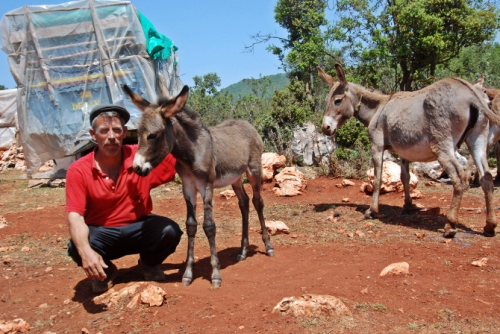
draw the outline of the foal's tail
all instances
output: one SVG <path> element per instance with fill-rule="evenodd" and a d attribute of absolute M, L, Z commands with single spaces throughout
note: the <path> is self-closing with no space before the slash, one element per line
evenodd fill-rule
<path fill-rule="evenodd" d="M 451 78 L 463 84 L 469 88 L 477 98 L 477 101 L 473 102 L 473 106 L 484 113 L 489 120 L 499 126 L 500 126 L 500 115 L 491 110 L 482 97 L 478 94 L 477 89 L 476 89 L 467 81 L 460 78 Z"/>

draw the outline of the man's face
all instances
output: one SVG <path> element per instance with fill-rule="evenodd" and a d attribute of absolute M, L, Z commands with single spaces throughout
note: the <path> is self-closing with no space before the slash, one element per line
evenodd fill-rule
<path fill-rule="evenodd" d="M 95 121 L 95 130 L 91 128 L 89 131 L 91 135 L 93 140 L 97 142 L 98 145 L 98 149 L 100 153 L 110 157 L 118 155 L 121 153 L 122 140 L 126 137 L 127 128 L 122 126 L 119 118 L 115 117 L 98 117 Z"/>

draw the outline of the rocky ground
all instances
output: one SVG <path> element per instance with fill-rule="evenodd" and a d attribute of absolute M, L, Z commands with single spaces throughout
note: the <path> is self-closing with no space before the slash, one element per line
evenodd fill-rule
<path fill-rule="evenodd" d="M 361 219 L 372 198 L 359 190 L 362 180 L 351 180 L 354 186 L 332 178 L 309 179 L 301 196 L 277 197 L 269 183 L 263 186 L 266 219 L 284 221 L 291 233 L 272 236 L 276 257 L 270 258 L 265 253 L 255 211 L 250 212 L 250 252 L 246 261 L 236 262 L 241 234 L 238 201 L 233 197 L 215 196 L 214 216 L 217 223 L 217 248 L 221 263 L 222 287 L 214 290 L 210 284 L 210 262 L 208 244 L 200 226 L 195 247 L 196 262 L 193 285 L 184 288 L 181 283 L 187 246 L 185 234 L 175 254 L 163 263 L 167 281 L 143 283 L 137 268 L 137 255 L 116 260 L 120 273 L 113 291 L 123 293 L 96 298 L 91 289 L 91 282 L 66 254 L 67 232 L 63 188 L 28 189 L 28 180 L 19 180 L 20 171 L 0 172 L 0 214 L 4 219 L 0 224 L 0 327 L 13 324 L 36 333 L 329 333 L 496 333 L 500 324 L 497 311 L 500 303 L 498 288 L 500 276 L 499 237 L 487 238 L 480 234 L 485 222 L 484 197 L 479 187 L 472 187 L 464 197 L 460 214 L 460 231 L 454 240 L 443 239 L 439 230 L 443 227 L 452 192 L 450 185 L 419 181 L 417 188 L 422 197 L 415 200 L 421 211 L 402 215 L 403 198 L 401 192 L 381 195 L 380 218 L 373 221 Z M 292 315 L 273 310 L 284 298 L 309 295 L 330 296 L 344 305 L 348 311 L 337 313 L 329 311 Z M 155 213 L 171 216 L 184 228 L 185 208 L 179 184 L 171 183 L 153 191 Z M 163 290 L 152 290 L 152 294 L 161 295 L 161 307 L 141 302 L 140 292 L 149 284 Z M 378 276 L 386 265 L 405 261 L 409 266 L 409 274 Z M 479 265 L 471 262 L 487 258 Z M 135 283 L 137 291 L 129 293 Z"/>

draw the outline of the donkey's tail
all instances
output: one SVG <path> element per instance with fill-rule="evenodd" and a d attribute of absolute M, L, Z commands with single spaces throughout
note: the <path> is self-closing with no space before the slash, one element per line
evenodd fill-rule
<path fill-rule="evenodd" d="M 484 113 L 489 120 L 494 123 L 498 126 L 500 126 L 500 115 L 490 109 L 490 108 L 486 103 L 483 98 L 479 95 L 477 89 L 472 86 L 469 82 L 460 78 L 451 78 L 463 84 L 469 88 L 476 97 L 477 101 L 473 102 L 473 106 L 477 108 L 480 111 L 484 112 Z"/>

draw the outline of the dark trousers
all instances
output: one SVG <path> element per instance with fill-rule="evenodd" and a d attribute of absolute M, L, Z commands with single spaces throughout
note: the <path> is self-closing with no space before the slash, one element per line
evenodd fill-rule
<path fill-rule="evenodd" d="M 126 255 L 135 254 L 139 254 L 142 261 L 146 264 L 152 266 L 160 264 L 171 254 L 174 252 L 178 244 L 183 233 L 178 224 L 168 218 L 152 214 L 137 222 L 125 226 L 115 227 L 89 226 L 89 241 L 92 249 L 102 256 L 103 260 L 109 265 L 111 260 L 120 258 Z M 68 254 L 80 267 L 83 261 L 71 239 L 68 245 Z"/>

